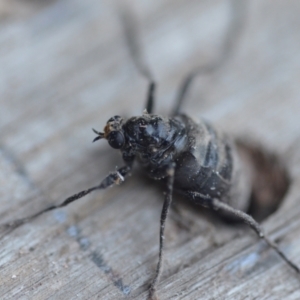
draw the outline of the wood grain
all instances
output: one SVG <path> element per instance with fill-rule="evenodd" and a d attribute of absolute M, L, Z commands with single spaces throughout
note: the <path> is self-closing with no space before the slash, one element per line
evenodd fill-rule
<path fill-rule="evenodd" d="M 110 117 L 117 114 L 125 116 L 139 115 L 144 107 L 147 83 L 137 72 L 128 53 L 116 11 L 117 2 L 89 0 L 62 0 L 52 1 L 46 5 L 44 1 L 14 1 L 14 6 L 22 5 L 20 9 L 4 6 L 9 2 L 2 0 L 0 7 L 0 32 L 0 217 L 1 223 L 36 212 L 52 203 L 59 203 L 67 196 L 98 183 L 106 174 L 122 164 L 121 158 L 117 151 L 112 151 L 105 142 L 91 143 L 94 136 L 90 128 L 101 130 Z M 137 166 L 130 178 L 122 186 L 93 194 L 72 205 L 41 217 L 4 236 L 0 242 L 0 299 L 144 299 L 157 262 L 159 220 L 164 187 L 143 177 Z M 203 116 L 237 137 L 254 140 L 284 160 L 291 178 L 291 186 L 279 210 L 262 223 L 265 229 L 291 259 L 300 266 L 300 222 L 299 218 L 300 178 L 300 100 L 300 2 L 295 0 L 253 0 L 246 3 L 246 12 L 240 37 L 235 44 L 233 54 L 219 70 L 196 80 L 184 110 L 197 118 Z M 279 257 L 245 227 L 227 225 L 203 209 L 184 204 L 184 200 L 175 195 L 179 213 L 173 209 L 166 230 L 166 255 L 164 272 L 157 291 L 161 299 L 300 299 L 300 280 Z M 208 1 L 183 0 L 145 1 L 130 0 L 126 3 L 138 17 L 146 57 L 159 84 L 156 111 L 164 115 L 170 111 L 180 81 L 186 73 L 194 67 L 214 60 L 218 55 L 230 17 L 229 2 L 220 0 Z"/>

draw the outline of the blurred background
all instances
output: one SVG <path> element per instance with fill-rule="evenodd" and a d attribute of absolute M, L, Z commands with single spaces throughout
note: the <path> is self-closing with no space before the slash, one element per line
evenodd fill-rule
<path fill-rule="evenodd" d="M 136 18 L 145 58 L 158 83 L 156 113 L 167 115 L 171 111 L 181 80 L 196 67 L 215 65 L 213 69 L 196 79 L 189 92 L 183 110 L 196 118 L 204 117 L 237 137 L 255 139 L 267 149 L 275 152 L 284 159 L 295 182 L 299 176 L 300 92 L 300 2 L 295 0 L 235 1 L 207 0 L 119 1 L 101 0 L 0 0 L 0 213 L 1 223 L 18 217 L 25 216 L 82 189 L 92 186 L 122 162 L 118 151 L 112 151 L 105 142 L 91 143 L 94 137 L 91 127 L 100 131 L 112 115 L 132 116 L 141 114 L 145 105 L 147 82 L 137 71 L 131 59 L 117 12 L 121 1 Z M 87 200 L 75 204 L 65 212 L 44 217 L 6 237 L 5 249 L 0 258 L 2 269 L 2 298 L 8 299 L 27 295 L 28 299 L 44 299 L 48 297 L 89 299 L 104 289 L 107 299 L 120 299 L 128 294 L 137 298 L 145 292 L 156 261 L 158 230 L 162 191 L 151 181 L 140 181 L 134 174 L 129 182 L 120 188 L 89 196 Z M 186 235 L 177 228 L 174 221 L 170 226 L 169 247 L 173 250 L 187 240 Z M 170 259 L 163 280 L 183 268 L 179 259 Z M 191 241 L 210 225 L 198 221 L 188 237 Z M 90 258 L 95 249 L 103 254 L 102 264 Z M 294 196 L 298 190 L 296 184 L 286 205 L 290 209 L 294 204 Z M 281 297 L 289 295 L 295 288 L 295 283 L 291 280 L 290 286 L 286 286 Z M 82 249 L 80 241 L 87 238 L 91 250 Z M 225 232 L 223 239 L 231 240 L 230 229 Z M 116 283 L 125 273 L 127 277 L 120 286 Z M 231 299 L 240 299 L 239 291 L 234 291 Z M 228 293 L 234 286 L 228 283 L 225 288 Z M 99 274 L 93 269 L 95 265 L 103 271 Z M 263 293 L 258 284 L 256 294 Z M 113 261 L 109 268 L 104 262 Z M 208 241 L 205 250 L 212 246 Z M 251 236 L 245 243 L 250 245 Z"/>

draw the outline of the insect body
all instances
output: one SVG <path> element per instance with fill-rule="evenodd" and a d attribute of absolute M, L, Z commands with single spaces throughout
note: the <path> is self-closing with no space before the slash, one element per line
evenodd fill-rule
<path fill-rule="evenodd" d="M 210 199 L 216 198 L 238 209 L 246 211 L 249 201 L 251 186 L 250 179 L 247 172 L 242 172 L 244 162 L 240 159 L 234 144 L 229 137 L 221 133 L 204 121 L 196 122 L 191 118 L 183 114 L 168 118 L 162 117 L 158 115 L 150 114 L 146 111 L 142 116 L 125 120 L 118 116 L 113 117 L 108 121 L 103 133 L 95 132 L 99 135 L 95 140 L 105 137 L 113 148 L 120 149 L 122 153 L 124 161 L 130 163 L 136 157 L 145 170 L 148 176 L 156 180 L 165 178 L 170 165 L 174 164 L 174 190 L 192 199 L 195 203 L 210 206 Z M 234 199 L 240 200 L 233 203 Z"/>

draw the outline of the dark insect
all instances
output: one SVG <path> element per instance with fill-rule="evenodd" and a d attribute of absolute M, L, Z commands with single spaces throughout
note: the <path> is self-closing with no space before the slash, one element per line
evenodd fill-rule
<path fill-rule="evenodd" d="M 135 32 L 136 28 L 128 14 L 122 14 L 126 37 L 132 57 L 140 72 L 149 82 L 149 88 L 145 111 L 141 116 L 124 119 L 119 116 L 114 116 L 108 120 L 103 132 L 93 131 L 98 135 L 94 140 L 106 139 L 111 147 L 121 151 L 125 165 L 116 171 L 109 174 L 99 185 L 80 192 L 68 198 L 60 204 L 49 207 L 29 217 L 17 220 L 5 225 L 9 229 L 13 229 L 35 218 L 48 211 L 63 207 L 74 201 L 79 199 L 96 190 L 103 189 L 122 182 L 131 170 L 135 158 L 145 170 L 148 176 L 156 180 L 166 180 L 166 192 L 161 215 L 159 257 L 155 275 L 149 290 L 149 299 L 156 299 L 156 288 L 162 272 L 165 224 L 172 200 L 173 189 L 184 195 L 195 203 L 220 212 L 226 216 L 245 222 L 299 274 L 300 269 L 286 257 L 276 244 L 267 237 L 258 223 L 249 215 L 244 212 L 248 209 L 251 190 L 250 177 L 233 141 L 227 136 L 218 131 L 208 123 L 204 121 L 197 122 L 186 115 L 179 112 L 189 86 L 195 77 L 203 72 L 212 71 L 217 64 L 211 66 L 205 69 L 198 69 L 191 73 L 183 82 L 172 115 L 166 118 L 153 113 L 155 85 L 152 75 L 144 63 L 138 46 Z M 229 29 L 222 54 L 218 64 L 222 63 L 226 58 L 232 46 L 232 37 L 237 34 L 238 20 L 234 19 Z"/>

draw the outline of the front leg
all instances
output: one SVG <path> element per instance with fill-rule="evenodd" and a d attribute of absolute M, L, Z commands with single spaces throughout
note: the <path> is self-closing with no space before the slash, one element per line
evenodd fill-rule
<path fill-rule="evenodd" d="M 61 208 L 79 199 L 96 190 L 101 189 L 105 189 L 115 184 L 119 184 L 125 180 L 126 175 L 128 175 L 131 169 L 131 164 L 120 168 L 116 171 L 112 172 L 98 185 L 82 191 L 71 196 L 67 198 L 61 203 L 57 205 L 53 205 L 38 212 L 30 216 L 12 221 L 6 224 L 2 224 L 0 227 L 10 232 L 23 224 L 27 223 L 31 221 L 41 215 L 49 211 L 56 209 Z"/>
<path fill-rule="evenodd" d="M 154 278 L 153 279 L 151 286 L 150 286 L 148 299 L 150 300 L 154 300 L 158 299 L 156 295 L 156 287 L 157 285 L 162 272 L 163 266 L 163 255 L 164 241 L 165 237 L 164 236 L 165 224 L 168 214 L 172 201 L 173 186 L 174 180 L 175 168 L 175 164 L 171 164 L 167 170 L 167 190 L 166 192 L 162 210 L 161 214 L 160 225 L 160 235 L 159 254 L 159 258 Z"/>

